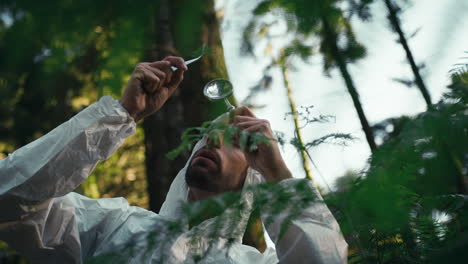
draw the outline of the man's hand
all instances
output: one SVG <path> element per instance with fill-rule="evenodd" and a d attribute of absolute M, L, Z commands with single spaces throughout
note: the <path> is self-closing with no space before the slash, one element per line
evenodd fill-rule
<path fill-rule="evenodd" d="M 152 114 L 161 108 L 167 100 L 175 91 L 183 79 L 183 75 L 187 68 L 182 58 L 169 56 L 163 60 L 149 63 L 138 63 L 135 69 L 120 100 L 122 105 L 137 122 L 141 119 Z M 175 72 L 172 71 L 171 66 L 175 66 L 179 69 Z"/>
<path fill-rule="evenodd" d="M 288 178 L 293 178 L 280 153 L 278 145 L 273 135 L 270 125 L 268 121 L 256 118 L 250 109 L 246 107 L 240 107 L 234 110 L 234 120 L 233 125 L 239 127 L 240 129 L 250 133 L 262 133 L 266 138 L 271 139 L 268 143 L 259 143 L 257 151 L 249 152 L 247 148 L 244 152 L 250 167 L 260 172 L 265 177 L 267 181 L 279 181 Z"/>

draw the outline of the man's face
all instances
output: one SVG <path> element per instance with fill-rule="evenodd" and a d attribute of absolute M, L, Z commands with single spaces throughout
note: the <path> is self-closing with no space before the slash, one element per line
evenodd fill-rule
<path fill-rule="evenodd" d="M 246 175 L 248 164 L 244 154 L 237 145 L 225 146 L 222 142 L 221 138 L 218 143 L 208 139 L 206 146 L 196 152 L 190 162 L 186 174 L 186 181 L 189 186 L 197 188 L 201 190 L 218 194 L 229 191 L 237 191 L 242 188 Z"/>

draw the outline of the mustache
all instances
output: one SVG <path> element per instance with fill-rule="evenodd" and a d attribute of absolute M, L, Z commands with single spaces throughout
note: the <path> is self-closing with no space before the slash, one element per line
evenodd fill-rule
<path fill-rule="evenodd" d="M 205 148 L 203 148 L 201 149 L 195 153 L 195 154 L 192 158 L 192 162 L 195 158 L 199 157 L 203 157 L 212 160 L 215 164 L 219 165 L 220 163 L 220 157 L 218 153 L 214 150 L 212 150 Z"/>

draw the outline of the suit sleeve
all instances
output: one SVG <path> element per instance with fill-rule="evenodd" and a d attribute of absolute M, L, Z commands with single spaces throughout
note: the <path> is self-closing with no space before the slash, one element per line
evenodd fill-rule
<path fill-rule="evenodd" d="M 96 103 L 88 107 L 69 120 L 35 141 L 17 150 L 4 159 L 0 161 L 0 226 L 0 240 L 7 242 L 9 246 L 36 263 L 82 263 L 82 254 L 87 254 L 88 249 L 83 250 L 80 235 L 84 216 L 79 215 L 78 199 L 71 199 L 73 190 L 78 186 L 88 177 L 99 161 L 107 159 L 135 130 L 135 123 L 122 106 L 115 100 L 110 97 L 103 97 Z M 100 212 L 104 214 L 116 209 L 108 209 L 105 205 Z M 129 211 L 123 207 L 119 210 L 123 212 Z M 85 222 L 91 226 L 99 223 Z M 94 200 L 96 204 L 102 202 Z"/>
<path fill-rule="evenodd" d="M 135 132 L 135 123 L 118 101 L 106 96 L 94 104 L 88 107 L 69 120 L 42 137 L 10 154 L 7 158 L 0 160 L 0 198 L 8 194 L 31 201 L 40 201 L 64 195 L 72 191 L 86 179 L 99 161 L 107 159 L 123 142 L 129 136 Z"/>
<path fill-rule="evenodd" d="M 347 244 L 342 235 L 338 224 L 334 217 L 326 205 L 318 192 L 311 182 L 307 181 L 306 188 L 315 194 L 316 199 L 304 210 L 295 218 L 284 227 L 284 222 L 287 221 L 287 214 L 281 214 L 275 217 L 273 224 L 267 226 L 268 233 L 275 245 L 278 258 L 281 263 L 307 263 L 322 264 L 347 263 Z M 294 191 L 294 185 L 302 180 L 297 179 L 288 179 L 278 183 Z M 285 228 L 284 233 L 280 236 L 281 228 Z"/>

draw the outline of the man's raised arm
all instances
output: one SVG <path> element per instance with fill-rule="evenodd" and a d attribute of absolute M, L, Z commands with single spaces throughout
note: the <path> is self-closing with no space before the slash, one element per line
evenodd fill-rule
<path fill-rule="evenodd" d="M 0 161 L 0 199 L 7 194 L 28 200 L 37 201 L 44 200 L 63 195 L 73 190 L 83 181 L 87 178 L 99 161 L 107 159 L 123 142 L 127 137 L 135 132 L 135 122 L 157 111 L 165 102 L 175 90 L 183 79 L 183 73 L 187 69 L 182 58 L 168 57 L 162 61 L 138 64 L 119 102 L 110 97 L 103 97 L 97 102 L 83 110 L 71 119 L 37 140 L 17 150 L 4 159 Z M 179 70 L 173 73 L 170 65 L 178 66 Z"/>
<path fill-rule="evenodd" d="M 12 248 L 35 263 L 82 263 L 85 259 L 101 253 L 118 244 L 127 243 L 129 238 L 126 234 L 142 225 L 147 225 L 154 215 L 143 209 L 129 206 L 123 199 L 90 199 L 71 192 L 91 173 L 98 161 L 107 159 L 135 130 L 135 121 L 153 113 L 160 108 L 181 82 L 183 73 L 186 69 L 182 58 L 168 57 L 162 61 L 150 63 L 141 63 L 137 65 L 119 102 L 110 97 L 104 97 L 79 113 L 71 119 L 37 140 L 19 149 L 0 162 L 0 236 L 0 240 L 4 241 Z M 177 66 L 179 70 L 173 73 L 170 65 Z M 147 222 L 134 220 L 141 217 L 148 219 Z"/>
<path fill-rule="evenodd" d="M 1 179 L 0 196 L 7 193 L 28 200 L 44 200 L 63 195 L 71 191 L 87 178 L 99 160 L 105 160 L 120 146 L 123 141 L 135 131 L 135 123 L 126 111 L 117 101 L 110 97 L 103 97 L 97 102 L 88 107 L 69 120 L 42 137 L 10 154 L 6 159 L 0 161 L 0 175 Z"/>

